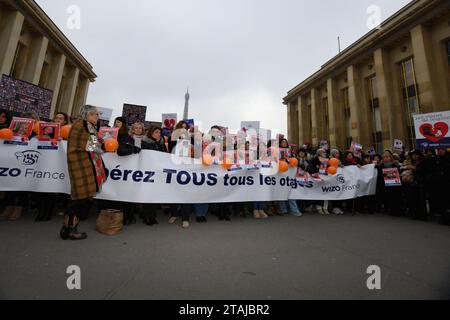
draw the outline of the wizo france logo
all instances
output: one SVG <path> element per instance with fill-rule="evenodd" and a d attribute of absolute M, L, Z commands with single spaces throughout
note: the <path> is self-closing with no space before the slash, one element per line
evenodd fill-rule
<path fill-rule="evenodd" d="M 338 174 L 340 175 L 337 175 L 336 179 L 339 183 L 344 184 L 345 184 L 346 181 L 343 175 L 342 174 Z"/>
<path fill-rule="evenodd" d="M 31 166 L 37 164 L 40 156 L 41 155 L 40 152 L 38 152 L 33 150 L 29 150 L 27 151 L 19 152 L 15 153 L 15 155 L 19 163 L 26 166 Z"/>

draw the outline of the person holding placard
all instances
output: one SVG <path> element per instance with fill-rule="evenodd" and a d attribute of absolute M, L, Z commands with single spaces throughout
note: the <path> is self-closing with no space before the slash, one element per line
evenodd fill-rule
<path fill-rule="evenodd" d="M 398 163 L 394 159 L 392 151 L 386 150 L 383 154 L 381 163 L 378 168 L 379 172 L 378 177 L 378 182 L 382 196 L 383 204 L 385 209 L 390 215 L 395 216 L 400 216 L 402 211 L 401 183 L 399 171 L 400 167 Z M 397 173 L 398 179 L 391 174 Z"/>

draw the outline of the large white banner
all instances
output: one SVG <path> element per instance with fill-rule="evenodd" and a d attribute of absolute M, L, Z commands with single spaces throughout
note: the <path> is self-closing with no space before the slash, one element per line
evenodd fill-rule
<path fill-rule="evenodd" d="M 305 182 L 296 181 L 296 168 L 291 168 L 288 172 L 272 174 L 277 170 L 266 168 L 255 170 L 247 170 L 227 171 L 220 166 L 206 167 L 200 164 L 176 164 L 182 160 L 169 154 L 143 150 L 140 154 L 126 157 L 119 157 L 115 154 L 104 154 L 104 161 L 107 169 L 108 179 L 97 199 L 142 203 L 210 203 L 239 202 L 297 200 L 342 200 L 375 194 L 377 171 L 373 164 L 361 168 L 353 166 L 340 169 L 336 176 L 321 176 L 320 180 L 312 179 Z M 65 193 L 70 194 L 70 181 L 67 168 L 66 155 L 66 142 L 59 143 L 59 150 L 38 150 L 38 141 L 33 139 L 28 146 L 0 145 L 0 191 L 20 191 Z"/>

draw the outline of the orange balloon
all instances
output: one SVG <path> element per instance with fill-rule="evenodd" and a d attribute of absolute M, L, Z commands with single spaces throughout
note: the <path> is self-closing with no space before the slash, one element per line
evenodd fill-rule
<path fill-rule="evenodd" d="M 204 154 L 202 159 L 203 165 L 207 166 L 211 166 L 213 162 L 213 158 L 212 156 L 208 154 Z"/>
<path fill-rule="evenodd" d="M 289 169 L 289 165 L 284 161 L 280 161 L 278 164 L 278 168 L 280 172 L 284 173 L 288 171 Z"/>
<path fill-rule="evenodd" d="M 298 163 L 298 159 L 296 158 L 290 158 L 289 161 L 289 165 L 292 167 L 297 167 L 299 162 Z"/>
<path fill-rule="evenodd" d="M 113 139 L 108 139 L 104 142 L 105 146 L 105 150 L 108 152 L 116 152 L 118 149 L 119 148 L 119 144 L 117 140 Z"/>
<path fill-rule="evenodd" d="M 11 140 L 13 136 L 13 131 L 11 129 L 5 128 L 6 129 L 1 129 L 0 132 L 0 139 L 5 140 Z"/>
<path fill-rule="evenodd" d="M 332 166 L 327 169 L 328 174 L 333 175 L 335 175 L 337 172 L 337 167 Z"/>
<path fill-rule="evenodd" d="M 334 158 L 333 158 L 329 160 L 328 164 L 332 167 L 338 167 L 340 163 L 340 161 L 338 159 Z"/>
<path fill-rule="evenodd" d="M 63 139 L 67 140 L 71 129 L 73 127 L 70 125 L 66 125 L 62 127 L 61 130 L 60 134 Z"/>
<path fill-rule="evenodd" d="M 232 169 L 230 168 L 233 166 L 233 162 L 229 159 L 225 159 L 223 162 L 222 167 L 226 170 Z"/>

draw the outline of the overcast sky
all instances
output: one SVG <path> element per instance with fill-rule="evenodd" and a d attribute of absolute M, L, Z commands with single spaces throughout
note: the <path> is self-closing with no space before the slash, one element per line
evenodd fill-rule
<path fill-rule="evenodd" d="M 286 107 L 282 103 L 282 99 L 290 89 L 319 69 L 321 65 L 338 53 L 337 36 L 341 36 L 343 49 L 369 31 L 367 10 L 372 4 L 380 7 L 382 21 L 407 4 L 410 0 L 323 0 L 319 1 L 305 0 L 130 0 L 126 1 L 108 0 L 37 0 L 41 6 L 91 64 L 99 78 L 90 88 L 88 103 L 114 109 L 113 117 L 121 113 L 123 102 L 148 106 L 147 120 L 161 121 L 161 113 L 178 113 L 179 118 L 183 116 L 184 97 L 188 84 L 191 92 L 190 117 L 202 122 L 203 130 L 215 123 L 238 130 L 241 120 L 255 121 L 260 119 L 263 128 L 273 129 L 274 133 L 287 133 Z M 81 11 L 81 29 L 69 29 L 66 24 L 70 16 L 66 9 L 75 4 Z"/>

